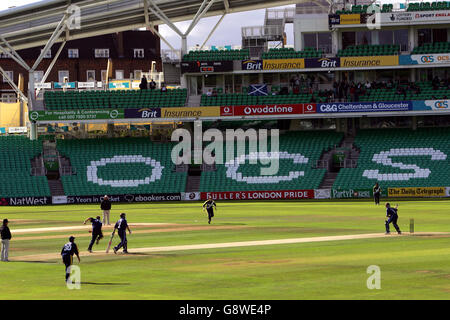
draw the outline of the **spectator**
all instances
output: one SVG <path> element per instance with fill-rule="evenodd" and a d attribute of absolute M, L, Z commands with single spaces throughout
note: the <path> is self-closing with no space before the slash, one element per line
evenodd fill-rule
<path fill-rule="evenodd" d="M 370 90 L 372 85 L 371 84 L 369 81 L 366 81 L 365 86 L 366 89 L 369 90 Z"/>
<path fill-rule="evenodd" d="M 157 89 L 156 88 L 156 83 L 152 78 L 150 84 L 150 89 L 153 90 Z"/>
<path fill-rule="evenodd" d="M 167 92 L 167 88 L 164 82 L 161 86 L 161 92 Z"/>
<path fill-rule="evenodd" d="M 212 92 L 210 88 L 207 93 L 207 96 L 210 97 L 212 96 Z"/>
<path fill-rule="evenodd" d="M 148 82 L 145 76 L 143 76 L 141 80 L 141 82 L 139 88 L 142 90 L 147 90 L 148 88 Z"/>
<path fill-rule="evenodd" d="M 212 91 L 212 95 L 213 97 L 217 97 L 218 95 L 216 88 L 215 87 Z"/>

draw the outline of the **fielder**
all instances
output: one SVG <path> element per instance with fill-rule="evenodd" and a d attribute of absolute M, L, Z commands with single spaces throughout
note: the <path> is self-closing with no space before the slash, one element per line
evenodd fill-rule
<path fill-rule="evenodd" d="M 81 262 L 77 245 L 74 243 L 75 237 L 71 236 L 69 239 L 69 242 L 64 245 L 61 252 L 62 259 L 64 264 L 65 264 L 66 270 L 66 274 L 65 278 L 67 283 L 70 276 L 70 268 L 73 263 L 73 257 L 74 253 L 77 256 L 79 263 Z"/>
<path fill-rule="evenodd" d="M 398 213 L 397 215 L 398 207 L 398 203 L 395 208 L 391 208 L 390 203 L 386 203 L 387 215 L 387 219 L 385 223 L 386 231 L 386 235 L 390 234 L 390 224 L 391 222 L 396 230 L 397 230 L 398 234 L 402 234 L 401 233 L 400 229 L 397 223 L 398 219 Z"/>
<path fill-rule="evenodd" d="M 128 230 L 130 235 L 132 233 L 127 223 L 126 219 L 126 215 L 127 214 L 123 213 L 120 216 L 120 218 L 115 225 L 114 230 L 115 232 L 116 228 L 118 230 L 118 234 L 121 240 L 121 242 L 115 247 L 114 248 L 114 253 L 116 254 L 119 249 L 123 247 L 123 253 L 128 253 L 127 248 L 127 243 L 126 230 Z"/>
<path fill-rule="evenodd" d="M 214 216 L 214 207 L 217 211 L 217 207 L 216 204 L 212 198 L 213 197 L 209 197 L 207 201 L 203 204 L 203 211 L 206 209 L 208 213 L 208 223 L 211 224 L 211 221 Z"/>
<path fill-rule="evenodd" d="M 93 217 L 87 218 L 84 222 L 85 225 L 89 220 L 92 224 L 92 234 L 92 238 L 88 248 L 88 252 L 92 253 L 92 248 L 95 242 L 98 246 L 100 240 L 103 238 L 102 228 L 102 224 L 100 216 L 97 216 L 96 219 L 92 218 Z"/>

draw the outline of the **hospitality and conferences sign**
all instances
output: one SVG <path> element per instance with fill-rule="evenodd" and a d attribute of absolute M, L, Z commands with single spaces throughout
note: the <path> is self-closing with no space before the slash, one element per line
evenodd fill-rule
<path fill-rule="evenodd" d="M 279 191 L 247 191 L 225 192 L 205 192 L 201 193 L 201 199 L 206 200 L 211 197 L 214 200 L 283 200 L 306 199 L 314 199 L 314 190 L 286 190 L 282 191 L 278 190 Z"/>
<path fill-rule="evenodd" d="M 76 110 L 59 110 L 33 111 L 29 112 L 29 117 L 30 121 L 62 121 L 85 120 L 103 120 L 124 119 L 124 109 L 105 109 L 97 110 L 81 109 Z"/>
<path fill-rule="evenodd" d="M 250 106 L 227 106 L 221 107 L 221 116 L 225 117 L 228 116 L 263 116 L 284 115 L 288 115 L 311 114 L 316 113 L 316 104 L 282 104 L 278 105 L 272 105 Z"/>
<path fill-rule="evenodd" d="M 317 113 L 339 113 L 362 112 L 380 112 L 411 111 L 413 107 L 412 101 L 399 101 L 397 102 L 371 102 L 349 103 L 337 103 L 317 104 Z"/>

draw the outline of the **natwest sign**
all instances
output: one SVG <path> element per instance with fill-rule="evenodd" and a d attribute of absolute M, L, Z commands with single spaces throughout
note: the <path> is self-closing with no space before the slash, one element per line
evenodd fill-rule
<path fill-rule="evenodd" d="M 282 191 L 278 190 L 276 191 L 247 191 L 225 192 L 205 192 L 201 193 L 201 199 L 206 200 L 211 197 L 214 200 L 269 200 L 310 199 L 314 199 L 314 190 L 284 190 Z"/>

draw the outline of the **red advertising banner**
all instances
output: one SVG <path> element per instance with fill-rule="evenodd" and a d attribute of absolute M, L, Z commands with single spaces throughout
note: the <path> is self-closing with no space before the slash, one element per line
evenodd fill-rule
<path fill-rule="evenodd" d="M 279 115 L 290 115 L 309 114 L 313 114 L 317 112 L 316 104 L 280 104 L 278 105 L 273 105 L 239 106 L 225 106 L 221 107 L 221 116 L 256 116 Z"/>
<path fill-rule="evenodd" d="M 304 114 L 313 114 L 317 113 L 317 105 L 313 103 L 309 103 L 311 104 L 304 104 Z"/>
<path fill-rule="evenodd" d="M 201 193 L 201 199 L 206 200 L 211 197 L 215 200 L 275 200 L 298 199 L 314 199 L 314 190 L 285 190 L 281 191 L 253 191 L 219 192 L 205 192 Z"/>
<path fill-rule="evenodd" d="M 303 114 L 303 104 L 284 104 L 280 105 L 273 105 L 251 106 L 234 106 L 234 116 L 253 116 L 276 115 L 282 115 Z"/>

